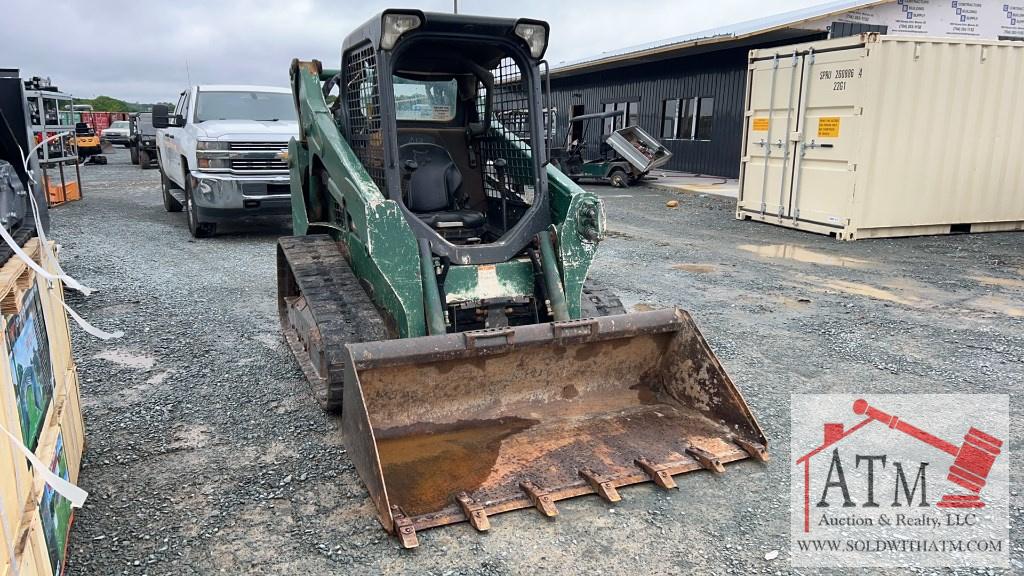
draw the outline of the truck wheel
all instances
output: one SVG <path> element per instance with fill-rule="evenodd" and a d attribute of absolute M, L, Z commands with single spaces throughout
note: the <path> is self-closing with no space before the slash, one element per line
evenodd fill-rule
<path fill-rule="evenodd" d="M 134 165 L 140 165 L 140 154 L 138 148 L 134 147 L 131 147 L 130 151 L 131 163 Z"/>
<path fill-rule="evenodd" d="M 629 181 L 627 176 L 625 172 L 617 169 L 618 170 L 613 171 L 609 177 L 609 181 L 612 186 L 618 188 L 625 188 L 629 186 Z"/>
<path fill-rule="evenodd" d="M 191 181 L 191 177 L 186 173 L 185 182 L 185 205 L 189 231 L 193 238 L 199 239 L 212 237 L 215 233 L 216 228 L 215 224 L 206 222 L 200 222 L 198 218 L 198 212 L 193 200 Z"/>
<path fill-rule="evenodd" d="M 620 299 L 612 292 L 594 280 L 585 280 L 581 300 L 581 317 L 588 318 L 625 314 L 626 310 Z"/>
<path fill-rule="evenodd" d="M 164 207 L 167 212 L 178 212 L 182 211 L 182 204 L 172 195 L 170 191 L 172 184 L 162 170 L 160 170 L 161 182 L 161 191 Z"/>
<path fill-rule="evenodd" d="M 148 151 L 142 149 L 138 151 L 138 162 L 143 170 L 152 168 L 152 163 L 151 158 Z"/>

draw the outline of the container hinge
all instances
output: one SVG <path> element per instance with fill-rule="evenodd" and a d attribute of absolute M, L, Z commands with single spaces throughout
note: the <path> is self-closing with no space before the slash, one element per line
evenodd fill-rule
<path fill-rule="evenodd" d="M 595 492 L 608 502 L 619 502 L 621 498 L 614 484 L 607 478 L 599 475 L 588 468 L 584 468 L 579 471 L 580 476 L 584 478 Z"/>
<path fill-rule="evenodd" d="M 411 520 L 402 511 L 400 507 L 393 505 L 391 508 L 393 520 L 394 532 L 398 538 L 400 543 L 403 548 L 414 548 L 418 546 L 418 540 L 415 529 Z"/>
<path fill-rule="evenodd" d="M 480 503 L 472 498 L 465 492 L 461 492 L 454 497 L 472 527 L 479 531 L 485 531 L 489 530 L 490 526 L 486 511 Z"/>

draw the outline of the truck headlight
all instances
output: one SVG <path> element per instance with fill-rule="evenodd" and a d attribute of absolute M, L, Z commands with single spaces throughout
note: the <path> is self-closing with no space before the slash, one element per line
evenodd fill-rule
<path fill-rule="evenodd" d="M 212 140 L 198 140 L 197 143 L 197 150 L 229 150 L 229 143 L 220 141 Z"/>
<path fill-rule="evenodd" d="M 213 159 L 202 157 L 197 157 L 197 167 L 200 169 L 226 169 L 230 168 L 229 160 L 223 159 Z"/>
<path fill-rule="evenodd" d="M 514 31 L 516 35 L 524 40 L 530 49 L 531 56 L 536 59 L 540 59 L 545 53 L 547 47 L 548 25 L 538 21 L 521 21 L 515 25 Z"/>
<path fill-rule="evenodd" d="M 380 49 L 389 50 L 393 48 L 399 38 L 407 32 L 421 26 L 422 20 L 420 16 L 416 14 L 402 13 L 384 13 L 382 23 L 382 33 L 380 43 Z"/>

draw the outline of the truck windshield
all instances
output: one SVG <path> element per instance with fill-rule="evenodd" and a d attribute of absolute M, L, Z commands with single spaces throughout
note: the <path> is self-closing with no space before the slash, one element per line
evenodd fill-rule
<path fill-rule="evenodd" d="M 207 92 L 199 91 L 194 121 L 201 122 L 212 120 L 246 120 L 269 121 L 292 121 L 296 119 L 295 105 L 290 93 L 239 91 Z"/>

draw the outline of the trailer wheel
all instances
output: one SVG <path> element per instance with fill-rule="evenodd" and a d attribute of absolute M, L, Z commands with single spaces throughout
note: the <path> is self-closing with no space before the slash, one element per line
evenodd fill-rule
<path fill-rule="evenodd" d="M 134 165 L 140 165 L 140 153 L 138 149 L 134 146 L 130 148 L 130 153 L 131 163 Z"/>
<path fill-rule="evenodd" d="M 612 186 L 618 188 L 625 188 L 629 186 L 629 180 L 627 174 L 622 170 L 618 169 L 613 171 L 609 177 L 609 181 Z"/>
<path fill-rule="evenodd" d="M 166 211 L 173 213 L 182 211 L 182 204 L 172 195 L 170 191 L 172 184 L 161 168 L 160 172 L 161 180 L 161 191 L 163 203 Z"/>

